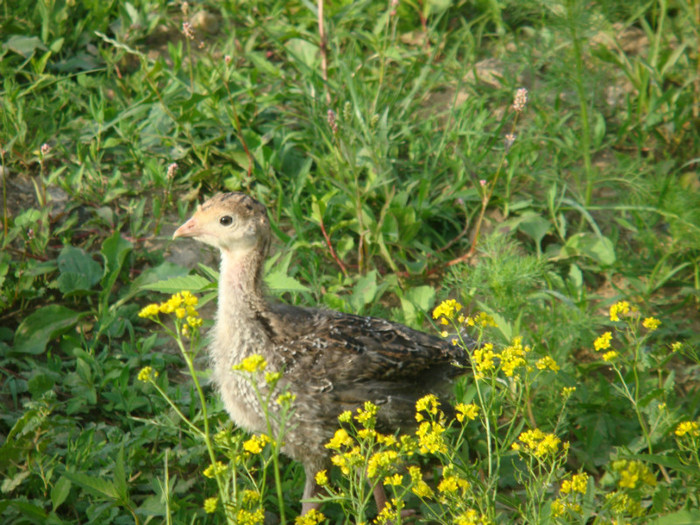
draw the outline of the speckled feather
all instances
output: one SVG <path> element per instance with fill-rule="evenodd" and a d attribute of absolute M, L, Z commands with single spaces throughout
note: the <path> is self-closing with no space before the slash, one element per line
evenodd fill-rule
<path fill-rule="evenodd" d="M 294 418 L 285 436 L 284 452 L 304 464 L 307 477 L 304 498 L 312 496 L 315 488 L 313 478 L 316 471 L 328 465 L 328 452 L 324 445 L 338 428 L 337 415 L 346 410 L 353 410 L 369 400 L 380 406 L 377 425 L 381 431 L 410 430 L 414 423 L 415 401 L 428 393 L 445 394 L 450 388 L 450 380 L 468 370 L 468 360 L 463 350 L 444 339 L 423 333 L 386 320 L 317 309 L 270 303 L 264 298 L 262 288 L 262 268 L 270 243 L 270 228 L 265 206 L 243 193 L 218 194 L 202 205 L 189 221 L 176 231 L 175 237 L 189 236 L 220 249 L 222 257 L 219 290 L 219 305 L 211 352 L 215 379 L 229 414 L 238 425 L 254 432 L 263 432 L 267 430 L 262 408 L 255 397 L 252 386 L 231 370 L 233 366 L 251 354 L 259 354 L 266 358 L 270 368 L 285 373 L 277 388 L 296 394 Z"/>

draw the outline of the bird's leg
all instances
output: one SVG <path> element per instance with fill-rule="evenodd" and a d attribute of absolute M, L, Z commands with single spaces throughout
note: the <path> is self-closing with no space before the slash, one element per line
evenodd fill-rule
<path fill-rule="evenodd" d="M 321 503 L 317 501 L 308 501 L 315 498 L 319 491 L 319 487 L 315 481 L 315 472 L 305 468 L 306 478 L 302 499 L 302 510 L 301 514 L 304 515 L 314 509 L 320 509 Z"/>
<path fill-rule="evenodd" d="M 388 500 L 383 486 L 381 482 L 375 485 L 373 491 L 374 496 L 377 508 L 377 512 L 380 513 L 386 505 Z M 403 509 L 400 514 L 402 518 L 408 518 L 416 515 L 416 511 L 412 509 Z"/>

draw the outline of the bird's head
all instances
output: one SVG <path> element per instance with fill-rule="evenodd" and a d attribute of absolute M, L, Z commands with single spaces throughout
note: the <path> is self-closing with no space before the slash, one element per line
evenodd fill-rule
<path fill-rule="evenodd" d="M 258 201 L 243 193 L 234 192 L 216 195 L 201 205 L 190 219 L 175 231 L 173 238 L 184 237 L 190 237 L 226 252 L 248 251 L 256 249 L 266 252 L 270 237 L 270 228 L 266 207 Z"/>

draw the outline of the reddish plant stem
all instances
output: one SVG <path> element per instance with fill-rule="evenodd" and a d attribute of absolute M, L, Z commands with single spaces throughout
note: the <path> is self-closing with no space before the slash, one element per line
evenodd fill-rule
<path fill-rule="evenodd" d="M 339 266 L 344 275 L 346 276 L 348 275 L 346 267 L 337 255 L 334 249 L 329 236 L 325 228 L 322 217 L 320 220 L 320 227 L 325 240 L 328 247 L 331 255 Z"/>

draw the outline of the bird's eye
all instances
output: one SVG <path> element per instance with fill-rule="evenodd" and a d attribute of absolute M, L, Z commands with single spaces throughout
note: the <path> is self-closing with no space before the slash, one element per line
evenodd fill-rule
<path fill-rule="evenodd" d="M 232 224 L 233 220 L 231 216 L 225 215 L 227 216 L 222 216 L 219 220 L 220 224 L 224 226 L 228 226 Z"/>

